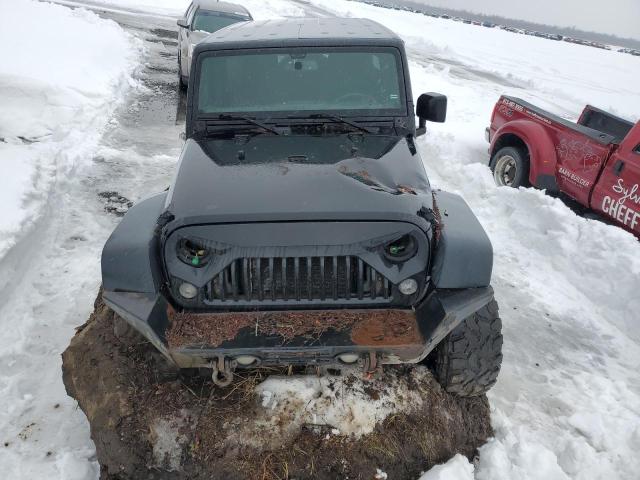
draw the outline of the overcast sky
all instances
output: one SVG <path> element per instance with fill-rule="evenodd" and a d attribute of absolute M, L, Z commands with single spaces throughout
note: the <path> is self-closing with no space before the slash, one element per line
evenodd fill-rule
<path fill-rule="evenodd" d="M 628 38 L 640 39 L 640 0 L 413 0 L 428 5 L 446 8 L 457 9 L 462 9 L 476 13 L 498 15 L 511 18 L 564 27 L 574 27 L 584 30 L 610 34 Z"/>

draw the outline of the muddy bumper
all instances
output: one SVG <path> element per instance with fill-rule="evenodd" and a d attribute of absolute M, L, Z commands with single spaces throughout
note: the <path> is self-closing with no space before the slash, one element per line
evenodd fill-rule
<path fill-rule="evenodd" d="M 231 361 L 237 367 L 263 365 L 307 365 L 330 366 L 353 363 L 384 364 L 417 363 L 423 359 L 462 321 L 486 305 L 493 297 L 492 288 L 434 291 L 415 309 L 365 309 L 303 310 L 202 313 L 177 311 L 160 295 L 105 291 L 104 298 L 106 304 L 133 326 L 171 361 L 181 368 L 204 367 Z"/>

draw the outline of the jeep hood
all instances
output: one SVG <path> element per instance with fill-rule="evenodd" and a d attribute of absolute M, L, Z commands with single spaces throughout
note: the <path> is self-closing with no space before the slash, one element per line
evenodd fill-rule
<path fill-rule="evenodd" d="M 183 226 L 200 224 L 294 221 L 400 221 L 413 223 L 426 231 L 431 226 L 419 213 L 423 208 L 432 209 L 434 201 L 421 158 L 403 137 L 379 137 L 355 135 L 315 136 L 278 136 L 260 135 L 247 139 L 188 140 L 184 146 L 176 176 L 165 203 L 165 217 L 170 220 L 166 230 L 172 231 Z"/>

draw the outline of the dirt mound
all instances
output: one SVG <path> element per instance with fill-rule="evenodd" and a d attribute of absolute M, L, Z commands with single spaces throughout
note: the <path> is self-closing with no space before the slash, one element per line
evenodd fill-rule
<path fill-rule="evenodd" d="M 80 329 L 63 355 L 63 376 L 68 393 L 78 401 L 89 420 L 103 479 L 332 479 L 374 479 L 378 468 L 394 479 L 416 479 L 421 472 L 460 453 L 470 458 L 492 433 L 487 399 L 483 397 L 464 399 L 450 395 L 442 390 L 426 368 L 386 368 L 380 379 L 364 380 L 358 375 L 323 377 L 312 375 L 289 376 L 287 370 L 262 369 L 240 373 L 233 384 L 225 389 L 214 388 L 211 381 L 202 376 L 173 372 L 150 345 L 138 336 L 129 334 L 122 321 L 98 299 L 92 317 Z"/>

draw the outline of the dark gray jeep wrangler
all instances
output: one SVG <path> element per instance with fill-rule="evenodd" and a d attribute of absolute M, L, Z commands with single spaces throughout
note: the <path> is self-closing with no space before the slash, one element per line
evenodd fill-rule
<path fill-rule="evenodd" d="M 171 189 L 139 203 L 128 212 L 103 249 L 102 268 L 105 302 L 179 368 L 211 368 L 216 384 L 228 385 L 235 369 L 269 365 L 308 365 L 333 368 L 359 365 L 370 373 L 383 364 L 428 363 L 446 390 L 466 396 L 482 394 L 495 383 L 501 363 L 501 324 L 490 284 L 493 260 L 491 243 L 472 211 L 459 196 L 432 190 L 414 140 L 425 131 L 425 121 L 444 122 L 447 98 L 437 94 L 421 95 L 415 108 L 420 123 L 416 129 L 410 78 L 404 44 L 395 34 L 373 21 L 353 19 L 292 19 L 238 24 L 214 33 L 195 48 L 187 102 L 186 142 Z"/>

